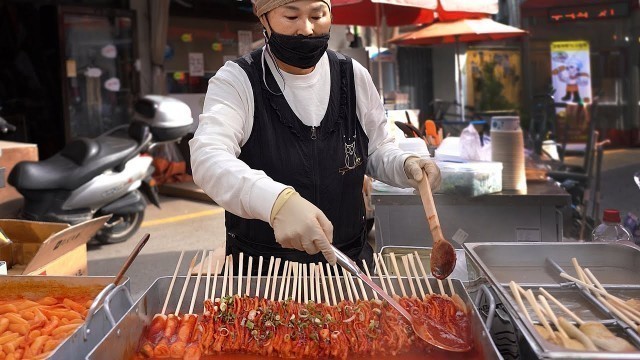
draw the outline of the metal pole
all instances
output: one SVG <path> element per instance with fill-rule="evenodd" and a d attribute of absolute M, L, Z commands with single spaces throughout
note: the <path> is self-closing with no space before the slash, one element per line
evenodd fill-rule
<path fill-rule="evenodd" d="M 377 49 L 378 53 L 375 59 L 377 61 L 378 81 L 378 86 L 381 99 L 384 106 L 384 92 L 383 73 L 383 69 L 381 60 L 380 56 L 381 48 L 381 37 L 383 22 L 383 17 L 382 12 L 380 8 L 381 4 L 375 3 L 375 7 L 377 23 L 377 29 L 376 37 Z"/>
<path fill-rule="evenodd" d="M 461 113 L 462 121 L 465 121 L 465 103 L 464 94 L 462 86 L 463 83 L 462 78 L 462 74 L 460 65 L 459 52 L 459 37 L 455 35 L 455 64 L 458 76 L 456 77 L 457 83 L 457 87 L 459 99 L 461 106 Z"/>

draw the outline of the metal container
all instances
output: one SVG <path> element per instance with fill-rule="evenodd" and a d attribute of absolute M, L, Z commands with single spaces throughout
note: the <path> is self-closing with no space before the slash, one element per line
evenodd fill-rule
<path fill-rule="evenodd" d="M 139 340 L 155 315 L 160 312 L 172 277 L 161 277 L 156 280 L 145 292 L 112 331 L 87 355 L 86 359 L 127 359 L 133 357 L 138 350 Z M 491 340 L 487 330 L 471 300 L 467 294 L 462 283 L 458 280 L 452 280 L 455 292 L 462 298 L 470 311 L 473 331 L 475 336 L 476 346 L 479 346 L 485 359 L 502 359 L 495 346 Z M 174 290 L 182 288 L 185 278 L 180 276 L 176 281 L 171 296 L 167 313 L 173 313 L 179 297 L 179 291 Z M 198 292 L 195 313 L 201 314 L 203 310 L 204 286 L 201 282 Z M 184 313 L 188 312 L 194 281 L 191 281 L 185 293 L 190 295 L 184 299 L 180 312 Z M 434 278 L 429 281 L 434 289 L 439 288 Z M 222 285 L 218 280 L 216 291 L 219 295 Z M 256 278 L 251 278 L 251 288 L 255 289 Z M 237 277 L 234 277 L 233 282 L 237 293 Z M 399 288 L 397 279 L 391 279 L 395 286 Z M 409 288 L 408 281 L 403 279 L 406 288 Z M 445 291 L 450 294 L 450 290 L 445 283 Z M 372 296 L 370 289 L 366 289 L 368 296 Z M 274 282 L 279 284 L 282 280 L 278 279 Z M 243 277 L 243 284 L 246 284 L 246 278 Z M 378 278 L 373 279 L 379 284 Z M 424 358 L 429 358 L 427 353 Z M 263 292 L 264 286 L 263 280 L 262 284 Z"/>
<path fill-rule="evenodd" d="M 475 243 L 464 245 L 470 260 L 477 265 L 497 296 L 498 307 L 506 311 L 508 319 L 503 319 L 511 323 L 516 338 L 521 337 L 526 341 L 520 348 L 521 358 L 570 359 L 640 359 L 640 352 L 632 353 L 593 352 L 568 350 L 550 343 L 541 338 L 522 312 L 512 295 L 508 283 L 513 280 L 525 289 L 531 289 L 538 293 L 538 288 L 543 288 L 576 313 L 583 321 L 599 321 L 617 335 L 626 339 L 640 349 L 640 337 L 619 321 L 591 295 L 577 288 L 558 275 L 560 270 L 575 275 L 571 259 L 575 257 L 583 267 L 589 268 L 611 293 L 625 299 L 640 296 L 640 278 L 637 274 L 640 267 L 640 248 L 623 244 L 585 243 Z M 565 314 L 551 302 L 552 311 L 558 315 Z M 532 311 L 528 308 L 532 318 L 536 318 Z"/>
<path fill-rule="evenodd" d="M 589 268 L 604 286 L 611 285 L 619 285 L 640 286 L 640 277 L 638 273 L 640 269 L 640 247 L 625 244 L 591 243 L 511 243 L 493 242 L 491 243 L 467 243 L 463 245 L 470 257 L 493 283 L 505 285 L 512 281 L 522 285 L 535 285 L 556 284 L 566 282 L 547 259 L 551 259 L 572 276 L 576 275 L 571 262 L 571 258 L 576 258 L 582 267 Z"/>
<path fill-rule="evenodd" d="M 0 297 L 10 295 L 15 288 L 19 295 L 27 297 L 64 296 L 64 294 L 54 292 L 61 290 L 65 287 L 75 287 L 86 288 L 88 295 L 94 298 L 94 302 L 90 308 L 84 324 L 80 327 L 68 338 L 61 342 L 48 358 L 55 360 L 82 359 L 111 329 L 128 308 L 124 303 L 126 299 L 119 295 L 113 297 L 118 309 L 115 313 L 116 318 L 109 322 L 101 302 L 114 288 L 113 277 L 107 277 L 87 276 L 83 277 L 71 276 L 23 276 L 2 276 L 0 282 Z M 129 280 L 125 277 L 122 281 L 121 289 L 129 289 Z"/>

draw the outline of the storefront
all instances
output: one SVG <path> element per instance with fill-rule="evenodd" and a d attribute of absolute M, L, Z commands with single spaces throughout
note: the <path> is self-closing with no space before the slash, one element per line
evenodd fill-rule
<path fill-rule="evenodd" d="M 640 121 L 639 108 L 640 94 L 639 71 L 640 14 L 635 3 L 622 0 L 588 0 L 556 1 L 552 0 L 536 1 L 528 0 L 521 5 L 522 27 L 530 32 L 529 43 L 523 64 L 530 80 L 525 82 L 526 90 L 531 97 L 548 93 L 552 85 L 554 89 L 556 102 L 574 103 L 578 105 L 589 104 L 595 101 L 597 107 L 592 116 L 602 136 L 611 139 L 613 146 L 627 147 L 640 145 Z M 584 116 L 571 123 L 570 135 L 577 141 L 588 128 L 589 116 Z M 566 72 L 563 77 L 563 69 L 577 69 L 575 73 Z M 559 119 L 562 122 L 563 110 L 558 109 Z M 552 52 L 559 55 L 552 58 Z"/>
<path fill-rule="evenodd" d="M 130 9 L 128 2 L 116 0 L 86 1 L 8 1 L 0 5 L 0 105 L 2 116 L 18 129 L 13 133 L 3 135 L 2 139 L 37 144 L 41 159 L 51 156 L 72 139 L 79 136 L 96 136 L 116 126 L 128 123 L 131 105 L 139 93 L 137 27 L 136 12 Z"/>

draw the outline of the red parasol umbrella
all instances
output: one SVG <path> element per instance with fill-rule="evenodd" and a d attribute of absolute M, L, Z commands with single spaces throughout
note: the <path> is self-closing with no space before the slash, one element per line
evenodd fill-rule
<path fill-rule="evenodd" d="M 416 24 L 425 24 L 433 22 L 434 18 L 434 11 L 437 7 L 437 0 L 332 0 L 332 24 L 371 26 L 380 26 L 384 23 L 389 26 L 398 26 Z"/>
<path fill-rule="evenodd" d="M 464 96 L 461 87 L 461 70 L 458 62 L 459 54 L 458 45 L 460 42 L 467 43 L 487 41 L 492 41 L 524 36 L 528 33 L 521 29 L 499 23 L 487 18 L 481 19 L 465 19 L 447 22 L 438 22 L 416 31 L 398 36 L 389 41 L 393 43 L 405 45 L 429 45 L 455 43 L 456 47 L 456 65 L 458 76 L 456 79 L 456 86 L 462 107 L 462 116 L 464 121 Z"/>
<path fill-rule="evenodd" d="M 381 42 L 381 27 L 384 23 L 389 26 L 395 26 L 415 24 L 425 24 L 433 22 L 434 18 L 434 10 L 436 9 L 438 0 L 332 0 L 332 24 L 372 26 L 377 27 L 377 40 L 378 52 L 380 52 Z M 378 60 L 378 85 L 381 96 L 383 96 L 382 69 L 382 63 Z"/>

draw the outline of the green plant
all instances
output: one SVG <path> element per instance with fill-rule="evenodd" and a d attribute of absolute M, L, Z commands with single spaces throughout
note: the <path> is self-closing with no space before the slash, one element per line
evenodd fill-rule
<path fill-rule="evenodd" d="M 495 76 L 495 71 L 496 63 L 492 62 L 488 62 L 483 64 L 481 77 L 478 81 L 477 87 L 480 93 L 480 99 L 477 107 L 479 111 L 498 110 L 507 110 L 514 109 L 514 104 L 510 103 L 503 94 L 504 86 Z"/>

